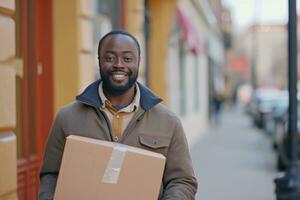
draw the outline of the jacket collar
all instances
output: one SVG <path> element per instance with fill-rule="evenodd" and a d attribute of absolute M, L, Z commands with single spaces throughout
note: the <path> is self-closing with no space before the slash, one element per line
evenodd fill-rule
<path fill-rule="evenodd" d="M 103 103 L 99 96 L 98 89 L 101 80 L 97 80 L 88 86 L 80 95 L 76 96 L 76 100 L 94 107 L 99 108 L 101 107 Z M 145 110 L 149 110 L 150 109 L 154 106 L 162 101 L 162 99 L 157 96 L 149 89 L 138 82 L 138 87 L 139 85 L 141 95 L 140 102 L 141 107 Z"/>

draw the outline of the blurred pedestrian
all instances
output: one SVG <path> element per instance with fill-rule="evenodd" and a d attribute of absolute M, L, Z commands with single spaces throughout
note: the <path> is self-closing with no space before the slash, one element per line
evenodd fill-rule
<path fill-rule="evenodd" d="M 40 174 L 40 184 L 39 199 L 44 200 L 53 198 L 65 143 L 66 136 L 73 134 L 121 143 L 161 153 L 166 157 L 166 162 L 159 199 L 185 200 L 194 200 L 197 187 L 197 182 L 193 170 L 186 137 L 182 126 L 178 118 L 160 103 L 162 100 L 146 87 L 137 81 L 140 59 L 140 47 L 138 41 L 130 34 L 126 32 L 117 30 L 108 33 L 100 40 L 98 48 L 98 56 L 101 79 L 88 86 L 83 93 L 76 97 L 76 101 L 66 106 L 59 111 L 53 124 L 47 143 L 43 162 Z M 143 137 L 147 139 L 139 139 Z"/>
<path fill-rule="evenodd" d="M 221 121 L 221 117 L 223 104 L 225 100 L 225 99 L 224 95 L 221 92 L 215 91 L 213 93 L 213 117 L 215 125 L 220 125 Z"/>
<path fill-rule="evenodd" d="M 239 85 L 237 85 L 239 84 L 235 85 L 232 92 L 231 99 L 232 108 L 234 109 L 236 107 L 238 98 L 237 94 L 238 94 Z"/>

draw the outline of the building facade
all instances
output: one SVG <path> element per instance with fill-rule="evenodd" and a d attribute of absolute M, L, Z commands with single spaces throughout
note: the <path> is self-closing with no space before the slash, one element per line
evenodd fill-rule
<path fill-rule="evenodd" d="M 75 96 L 79 93 L 90 83 L 99 77 L 96 51 L 100 37 L 112 29 L 124 29 L 135 35 L 141 44 L 142 52 L 139 81 L 146 84 L 158 95 L 164 99 L 163 103 L 180 116 L 187 133 L 187 137 L 190 142 L 205 129 L 209 121 L 210 99 L 210 89 L 218 87 L 222 88 L 223 80 L 222 70 L 223 60 L 222 38 L 218 26 L 217 17 L 220 13 L 216 9 L 219 1 L 214 1 L 213 5 L 209 1 L 191 0 L 187 1 L 183 0 L 127 0 L 51 0 L 47 1 L 31 0 L 2 0 L 0 4 L 0 80 L 1 86 L 6 86 L 0 88 L 0 150 L 6 149 L 1 157 L 0 176 L 6 175 L 9 180 L 5 186 L 0 185 L 0 199 L 8 198 L 12 199 L 29 200 L 37 199 L 39 170 L 44 148 L 53 119 L 59 108 L 74 100 Z M 6 160 L 3 165 L 1 158 L 11 158 Z"/>
<path fill-rule="evenodd" d="M 250 26 L 248 30 L 239 37 L 237 43 L 236 41 L 237 51 L 241 56 L 245 57 L 249 66 L 250 72 L 252 69 L 254 74 L 257 87 L 266 87 L 287 88 L 287 29 L 285 25 L 281 24 L 262 24 Z"/>

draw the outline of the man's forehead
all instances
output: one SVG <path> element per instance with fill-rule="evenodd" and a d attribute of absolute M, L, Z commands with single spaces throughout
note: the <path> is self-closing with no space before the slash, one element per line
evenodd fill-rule
<path fill-rule="evenodd" d="M 116 45 L 131 44 L 135 46 L 136 46 L 135 41 L 129 36 L 122 34 L 112 34 L 114 35 L 110 35 L 106 37 L 103 41 L 103 46 L 109 44 Z"/>
<path fill-rule="evenodd" d="M 100 43 L 99 50 L 98 54 L 102 54 L 109 51 L 118 52 L 130 51 L 131 52 L 135 54 L 136 53 L 138 57 L 140 53 L 140 48 L 138 42 L 133 38 L 132 37 L 125 34 L 110 34 L 112 35 L 105 36 Z"/>

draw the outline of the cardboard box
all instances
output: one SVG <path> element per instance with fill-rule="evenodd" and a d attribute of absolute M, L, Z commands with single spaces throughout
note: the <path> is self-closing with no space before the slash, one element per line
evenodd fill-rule
<path fill-rule="evenodd" d="M 0 197 L 16 190 L 17 186 L 17 164 L 16 143 L 16 136 L 12 133 L 1 133 L 0 136 Z"/>
<path fill-rule="evenodd" d="M 67 139 L 59 175 L 54 200 L 63 200 L 70 199 L 75 200 L 94 199 L 117 200 L 154 200 L 158 199 L 165 163 L 165 157 L 160 154 L 145 150 L 120 144 L 88 138 L 76 136 L 69 136 Z"/>

